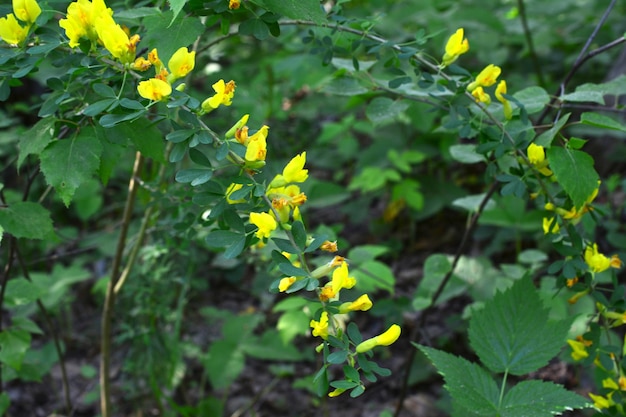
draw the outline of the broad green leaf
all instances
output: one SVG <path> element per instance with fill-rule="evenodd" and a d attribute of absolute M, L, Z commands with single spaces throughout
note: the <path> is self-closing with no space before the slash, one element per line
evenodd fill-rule
<path fill-rule="evenodd" d="M 558 182 L 569 196 L 577 209 L 583 206 L 587 200 L 598 187 L 599 176 L 594 168 L 594 161 L 592 157 L 583 151 L 567 149 L 560 147 L 552 147 L 547 150 L 547 158 L 550 164 L 550 168 L 553 172 Z"/>
<path fill-rule="evenodd" d="M 459 144 L 457 145 L 452 145 L 449 149 L 452 158 L 457 161 L 467 164 L 470 164 L 487 161 L 484 155 L 476 152 L 476 144 Z"/>
<path fill-rule="evenodd" d="M 553 127 L 539 135 L 534 141 L 535 144 L 546 147 L 550 147 L 554 138 L 566 123 L 570 117 L 571 113 L 567 113 L 562 116 Z"/>
<path fill-rule="evenodd" d="M 565 411 L 575 409 L 592 407 L 588 400 L 573 392 L 568 391 L 560 385 L 544 381 L 532 380 L 520 382 L 510 389 L 504 397 L 501 414 L 502 417 L 541 417 L 560 414 Z"/>
<path fill-rule="evenodd" d="M 543 305 L 537 291 L 529 279 L 522 279 L 515 282 L 513 286 L 504 292 L 498 292 L 491 301 L 486 302 L 484 309 L 474 313 L 470 321 L 469 330 L 470 343 L 484 365 L 492 371 L 500 373 L 507 371 L 513 375 L 521 375 L 529 373 L 547 364 L 549 360 L 556 356 L 564 344 L 570 323 L 570 321 L 548 322 L 549 312 Z"/>
<path fill-rule="evenodd" d="M 212 386 L 215 389 L 221 389 L 226 388 L 234 382 L 244 369 L 245 357 L 243 352 L 237 343 L 227 340 L 216 340 L 210 347 L 206 358 L 204 362 L 205 369 Z"/>
<path fill-rule="evenodd" d="M 124 144 L 130 142 L 134 144 L 136 149 L 141 152 L 144 156 L 151 158 L 158 162 L 165 162 L 165 144 L 163 140 L 163 136 L 159 129 L 149 120 L 145 118 L 141 118 L 136 120 L 118 124 L 111 128 L 105 130 L 105 133 L 110 142 Z"/>
<path fill-rule="evenodd" d="M 31 336 L 27 331 L 19 329 L 9 329 L 0 333 L 0 362 L 1 362 L 18 371 L 21 369 L 23 359 L 26 352 L 29 349 L 31 341 Z"/>
<path fill-rule="evenodd" d="M 175 176 L 175 180 L 180 183 L 191 183 L 192 186 L 195 186 L 203 184 L 207 182 L 211 179 L 213 175 L 213 171 L 209 169 L 187 169 L 178 171 Z"/>
<path fill-rule="evenodd" d="M 529 87 L 519 91 L 512 95 L 514 98 L 521 102 L 524 106 L 528 114 L 536 113 L 542 110 L 547 105 L 550 100 L 548 93 L 541 87 L 533 86 L 534 87 Z"/>
<path fill-rule="evenodd" d="M 389 252 L 390 248 L 386 246 L 380 245 L 360 245 L 351 249 L 348 253 L 347 259 L 348 258 L 352 264 L 359 264 L 376 258 Z"/>
<path fill-rule="evenodd" d="M 363 263 L 358 266 L 358 269 L 351 269 L 350 272 L 357 280 L 357 288 L 362 291 L 368 293 L 380 289 L 387 291 L 391 294 L 394 292 L 395 278 L 390 268 L 385 264 L 379 261 L 371 260 Z"/>
<path fill-rule="evenodd" d="M 409 103 L 406 101 L 393 100 L 386 97 L 377 97 L 370 102 L 366 110 L 366 114 L 369 120 L 375 124 L 379 124 L 392 121 L 409 107 Z"/>
<path fill-rule="evenodd" d="M 605 104 L 604 98 L 604 94 L 599 91 L 576 91 L 571 93 L 566 94 L 560 97 L 561 101 L 572 102 L 592 102 L 603 105 Z"/>
<path fill-rule="evenodd" d="M 323 86 L 322 91 L 332 94 L 344 96 L 352 96 L 367 93 L 369 89 L 360 84 L 360 83 L 356 78 L 346 76 L 335 78 Z"/>
<path fill-rule="evenodd" d="M 294 19 L 310 20 L 318 24 L 324 23 L 326 20 L 326 16 L 318 0 L 263 0 L 263 2 L 269 11 Z"/>
<path fill-rule="evenodd" d="M 41 296 L 46 293 L 46 289 L 38 287 L 38 286 L 24 278 L 11 279 L 7 284 L 5 296 L 7 307 L 14 307 L 31 303 L 37 300 Z"/>
<path fill-rule="evenodd" d="M 497 407 L 499 395 L 499 390 L 494 380 L 483 368 L 462 358 L 431 348 L 423 346 L 417 346 L 431 361 L 445 380 L 445 387 L 452 397 L 456 408 L 471 410 L 477 415 L 488 416 L 494 416 L 498 415 Z"/>
<path fill-rule="evenodd" d="M 160 14 L 144 18 L 143 23 L 145 27 L 146 36 L 142 38 L 141 45 L 149 50 L 153 48 L 158 48 L 159 57 L 166 64 L 177 49 L 181 47 L 190 46 L 205 29 L 205 28 L 198 17 L 185 17 L 181 15 L 174 19 L 174 12 L 169 11 Z"/>
<path fill-rule="evenodd" d="M 169 26 L 171 26 L 177 17 L 184 6 L 187 2 L 187 0 L 168 0 L 170 7 L 173 12 L 173 16 Z"/>
<path fill-rule="evenodd" d="M 67 207 L 70 203 L 77 188 L 95 174 L 100 165 L 100 156 L 102 152 L 102 146 L 99 140 L 89 130 L 85 129 L 71 139 L 58 140 L 50 144 L 41 154 L 41 168 L 48 184 L 53 186 Z"/>
<path fill-rule="evenodd" d="M 53 233 L 53 226 L 49 211 L 39 204 L 32 202 L 19 202 L 0 209 L 0 226 L 5 232 L 10 234 L 17 238 L 38 239 L 43 239 L 48 235 Z"/>
<path fill-rule="evenodd" d="M 28 133 L 24 135 L 19 144 L 19 154 L 17 164 L 18 169 L 19 169 L 27 156 L 31 154 L 39 155 L 53 139 L 54 127 L 56 120 L 54 117 L 47 117 L 40 120 L 32 127 Z"/>
<path fill-rule="evenodd" d="M 586 112 L 581 115 L 581 123 L 594 126 L 611 130 L 615 130 L 619 131 L 626 132 L 626 127 L 623 123 L 608 116 L 593 112 Z"/>
<path fill-rule="evenodd" d="M 626 76 L 622 75 L 608 82 L 599 84 L 589 83 L 583 84 L 577 87 L 573 93 L 566 94 L 560 98 L 565 101 L 576 102 L 593 102 L 604 105 L 605 103 L 604 97 L 608 95 L 617 96 L 626 94 Z"/>

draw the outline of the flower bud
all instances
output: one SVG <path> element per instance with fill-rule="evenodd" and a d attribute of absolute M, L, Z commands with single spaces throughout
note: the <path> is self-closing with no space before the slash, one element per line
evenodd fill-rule
<path fill-rule="evenodd" d="M 359 344 L 356 348 L 356 353 L 363 353 L 368 351 L 378 346 L 386 346 L 390 345 L 396 341 L 399 337 L 401 332 L 400 326 L 394 323 L 388 330 L 381 334 L 375 337 L 366 340 Z"/>

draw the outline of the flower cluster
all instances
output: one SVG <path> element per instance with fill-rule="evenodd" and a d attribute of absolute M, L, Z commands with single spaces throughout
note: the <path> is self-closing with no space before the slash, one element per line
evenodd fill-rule
<path fill-rule="evenodd" d="M 9 44 L 16 45 L 22 45 L 26 39 L 37 18 L 41 13 L 41 9 L 36 0 L 12 0 L 13 12 L 4 17 L 0 18 L 0 38 Z"/>
<path fill-rule="evenodd" d="M 490 64 L 481 71 L 474 80 L 467 86 L 467 90 L 473 96 L 477 103 L 482 103 L 486 105 L 491 104 L 491 96 L 483 89 L 493 86 L 496 82 L 501 73 L 501 68 L 492 64 Z M 464 38 L 464 32 L 463 28 L 459 28 L 449 39 L 445 47 L 445 51 L 440 68 L 444 68 L 457 60 L 459 56 L 469 50 L 469 44 L 468 40 Z M 501 80 L 496 87 L 494 94 L 497 100 L 502 104 L 504 116 L 509 121 L 512 117 L 512 108 L 510 103 L 504 96 L 507 92 L 507 86 L 505 81 Z"/>
<path fill-rule="evenodd" d="M 133 64 L 133 68 L 143 72 L 153 66 L 156 72 L 154 77 L 140 82 L 137 89 L 141 97 L 155 101 L 159 101 L 168 97 L 172 91 L 172 86 L 174 82 L 190 73 L 195 68 L 195 51 L 190 52 L 187 47 L 180 47 L 172 56 L 168 62 L 167 67 L 163 64 L 158 55 L 158 50 L 155 48 L 148 53 L 147 59 L 142 57 L 137 58 Z"/>

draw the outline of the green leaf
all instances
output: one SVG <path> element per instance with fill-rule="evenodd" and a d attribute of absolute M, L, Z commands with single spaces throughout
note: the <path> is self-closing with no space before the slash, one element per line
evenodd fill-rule
<path fill-rule="evenodd" d="M 217 230 L 212 232 L 206 237 L 206 241 L 208 246 L 213 247 L 220 248 L 229 246 L 237 242 L 240 238 L 241 234 L 237 233 L 227 230 Z"/>
<path fill-rule="evenodd" d="M 187 2 L 187 0 L 168 0 L 170 4 L 170 7 L 173 12 L 173 16 L 169 26 L 171 26 L 176 18 L 179 14 L 182 9 Z"/>
<path fill-rule="evenodd" d="M 84 129 L 76 136 L 70 139 L 58 140 L 50 144 L 41 154 L 41 168 L 48 184 L 53 186 L 67 207 L 68 207 L 77 188 L 83 183 L 91 178 L 97 171 L 100 165 L 100 156 L 102 152 L 102 145 L 89 129 Z"/>
<path fill-rule="evenodd" d="M 529 87 L 519 91 L 512 96 L 519 101 L 525 108 L 528 114 L 536 113 L 542 110 L 550 102 L 550 98 L 547 92 L 541 87 L 533 86 L 534 87 Z"/>
<path fill-rule="evenodd" d="M 18 371 L 21 369 L 23 359 L 26 352 L 29 349 L 31 341 L 31 335 L 27 331 L 19 329 L 9 329 L 0 333 L 0 362 L 1 362 Z"/>
<path fill-rule="evenodd" d="M 297 267 L 290 263 L 280 263 L 278 266 L 279 270 L 284 274 L 290 276 L 302 277 L 307 276 L 307 275 L 306 271 L 301 268 Z"/>
<path fill-rule="evenodd" d="M 567 113 L 560 118 L 554 126 L 540 135 L 534 140 L 535 144 L 546 147 L 550 147 L 554 138 L 567 122 L 571 114 L 572 113 Z"/>
<path fill-rule="evenodd" d="M 263 0 L 263 2 L 269 11 L 294 19 L 310 20 L 318 24 L 323 24 L 326 20 L 326 16 L 318 0 Z"/>
<path fill-rule="evenodd" d="M 5 415 L 5 414 L 8 409 L 10 405 L 10 399 L 7 393 L 3 391 L 0 395 L 0 415 Z"/>
<path fill-rule="evenodd" d="M 487 161 L 484 155 L 476 152 L 476 144 L 459 144 L 450 146 L 449 151 L 453 159 L 462 163 L 466 164 L 470 164 Z"/>
<path fill-rule="evenodd" d="M 380 245 L 359 245 L 350 250 L 347 256 L 351 263 L 355 264 L 359 264 L 367 261 L 372 260 L 389 252 L 390 248 L 386 246 Z"/>
<path fill-rule="evenodd" d="M 270 33 L 269 29 L 267 25 L 263 20 L 259 19 L 251 19 L 249 20 L 243 21 L 239 27 L 239 35 L 245 35 L 252 36 L 259 40 L 265 40 L 270 37 Z"/>
<path fill-rule="evenodd" d="M 178 171 L 175 176 L 175 180 L 180 183 L 191 183 L 192 186 L 195 186 L 203 184 L 207 182 L 211 179 L 213 175 L 213 171 L 209 169 L 187 169 Z"/>
<path fill-rule="evenodd" d="M 110 141 L 114 143 L 126 143 L 129 141 L 133 143 L 138 151 L 139 151 L 145 156 L 153 159 L 158 162 L 165 162 L 165 145 L 160 131 L 151 121 L 145 118 L 141 118 L 133 121 L 121 123 L 111 128 L 105 130 L 105 134 Z"/>
<path fill-rule="evenodd" d="M 570 93 L 566 94 L 560 97 L 561 100 L 567 102 L 592 102 L 597 103 L 603 105 L 605 104 L 604 98 L 604 94 L 599 91 L 577 91 Z"/>
<path fill-rule="evenodd" d="M 499 389 L 490 375 L 481 367 L 466 360 L 438 350 L 423 346 L 417 346 L 433 363 L 445 380 L 445 387 L 452 397 L 455 407 L 473 411 L 474 415 L 491 416 L 498 416 L 498 407 Z"/>
<path fill-rule="evenodd" d="M 306 246 L 307 236 L 306 231 L 302 222 L 300 221 L 295 221 L 292 225 L 291 231 L 293 235 L 295 242 L 299 249 L 303 250 Z"/>
<path fill-rule="evenodd" d="M 19 154 L 17 163 L 18 169 L 19 169 L 27 156 L 31 154 L 39 155 L 53 139 L 55 121 L 57 120 L 53 117 L 47 117 L 40 120 L 32 127 L 28 133 L 24 135 L 19 144 Z"/>
<path fill-rule="evenodd" d="M 375 124 L 379 124 L 392 121 L 409 107 L 409 103 L 406 101 L 393 100 L 386 97 L 377 97 L 370 102 L 366 110 L 367 117 Z"/>
<path fill-rule="evenodd" d="M 240 238 L 230 245 L 226 249 L 223 256 L 227 259 L 233 259 L 238 256 L 242 252 L 245 247 L 246 237 L 245 235 L 240 235 Z"/>
<path fill-rule="evenodd" d="M 241 348 L 245 354 L 258 359 L 267 360 L 290 361 L 297 361 L 303 359 L 303 352 L 294 345 L 288 343 L 284 343 L 276 330 L 267 330 L 260 338 L 254 337 L 247 337 L 242 343 Z M 308 325 L 308 320 L 306 324 Z"/>
<path fill-rule="evenodd" d="M 589 125 L 603 128 L 611 130 L 615 130 L 619 131 L 626 132 L 626 126 L 619 121 L 607 116 L 598 113 L 592 112 L 586 112 L 581 115 L 581 123 Z"/>
<path fill-rule="evenodd" d="M 484 309 L 474 313 L 470 321 L 469 330 L 470 343 L 484 365 L 494 372 L 501 373 L 507 371 L 513 375 L 521 375 L 529 373 L 547 364 L 550 359 L 557 355 L 564 343 L 570 325 L 570 321 L 548 322 L 549 312 L 543 304 L 530 279 L 522 279 L 515 282 L 511 288 L 504 292 L 498 292 L 491 301 L 487 302 Z"/>
<path fill-rule="evenodd" d="M 575 393 L 568 391 L 561 386 L 550 382 L 533 380 L 529 381 L 523 381 L 517 384 L 507 392 L 503 400 L 501 417 L 543 417 L 548 415 L 559 414 L 564 411 L 574 409 L 589 407 L 591 406 L 588 400 Z"/>
<path fill-rule="evenodd" d="M 99 83 L 95 83 L 92 87 L 95 92 L 99 95 L 106 98 L 115 99 L 117 98 L 117 95 L 113 89 L 109 86 L 105 84 Z"/>
<path fill-rule="evenodd" d="M 373 260 L 360 264 L 357 269 L 351 271 L 357 280 L 357 288 L 367 293 L 380 289 L 387 291 L 391 294 L 394 292 L 395 278 L 391 269 L 385 263 Z"/>
<path fill-rule="evenodd" d="M 111 107 L 115 103 L 117 103 L 117 99 L 102 99 L 104 100 L 97 101 L 91 104 L 82 111 L 84 115 L 92 117 L 98 115 Z"/>
<path fill-rule="evenodd" d="M 208 377 L 214 389 L 221 389 L 226 388 L 234 382 L 244 369 L 245 357 L 243 352 L 237 343 L 227 340 L 216 340 L 210 347 L 206 358 L 204 364 Z"/>
<path fill-rule="evenodd" d="M 587 200 L 598 187 L 599 176 L 593 167 L 594 161 L 592 157 L 583 151 L 567 149 L 559 147 L 552 147 L 547 150 L 547 156 L 551 169 L 559 183 L 571 199 L 577 209 L 583 206 Z"/>
<path fill-rule="evenodd" d="M 177 49 L 181 47 L 188 46 L 194 43 L 198 36 L 204 32 L 205 28 L 198 17 L 185 17 L 180 15 L 175 18 L 173 11 L 168 11 L 160 14 L 144 18 L 143 23 L 145 27 L 146 36 L 142 38 L 141 45 L 149 50 L 153 48 L 158 48 L 159 58 L 166 64 Z"/>
<path fill-rule="evenodd" d="M 363 94 L 369 92 L 369 89 L 363 86 L 357 79 L 352 77 L 343 76 L 341 77 L 335 78 L 323 86 L 323 91 L 332 94 L 344 96 L 353 96 Z"/>
<path fill-rule="evenodd" d="M 43 239 L 48 235 L 53 233 L 53 226 L 49 211 L 39 204 L 32 202 L 19 202 L 8 206 L 10 207 L 0 208 L 0 226 L 5 232 L 10 234 L 17 238 L 38 239 Z"/>
<path fill-rule="evenodd" d="M 11 279 L 7 284 L 5 297 L 7 307 L 14 307 L 28 304 L 35 301 L 40 297 L 46 293 L 46 289 L 41 288 L 24 278 Z"/>

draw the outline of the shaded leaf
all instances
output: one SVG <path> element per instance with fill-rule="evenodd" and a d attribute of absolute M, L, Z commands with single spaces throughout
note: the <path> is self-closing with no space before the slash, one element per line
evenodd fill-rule
<path fill-rule="evenodd" d="M 569 149 L 558 147 L 552 147 L 547 150 L 547 157 L 550 164 L 550 167 L 559 183 L 571 199 L 577 209 L 583 206 L 587 200 L 598 187 L 599 176 L 594 168 L 594 161 L 592 157 L 583 151 Z"/>
<path fill-rule="evenodd" d="M 48 235 L 53 233 L 53 226 L 49 211 L 39 204 L 34 202 L 19 202 L 0 209 L 0 228 L 17 238 L 38 239 L 43 239 Z"/>

